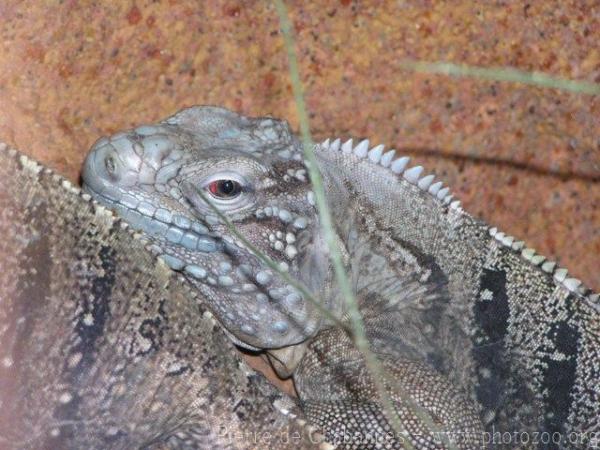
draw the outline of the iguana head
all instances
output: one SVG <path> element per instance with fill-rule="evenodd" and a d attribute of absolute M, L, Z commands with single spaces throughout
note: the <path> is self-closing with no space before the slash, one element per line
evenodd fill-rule
<path fill-rule="evenodd" d="M 321 319 L 314 306 L 257 258 L 229 229 L 205 200 L 209 199 L 235 226 L 241 235 L 315 293 L 325 295 L 331 276 L 299 144 L 285 122 L 269 118 L 250 119 L 218 107 L 192 107 L 154 125 L 144 126 L 97 141 L 87 157 L 83 171 L 84 188 L 99 202 L 113 209 L 131 225 L 147 236 L 153 249 L 175 270 L 183 273 L 187 280 L 206 297 L 213 311 L 238 344 L 251 348 L 281 348 L 301 342 L 318 330 Z"/>

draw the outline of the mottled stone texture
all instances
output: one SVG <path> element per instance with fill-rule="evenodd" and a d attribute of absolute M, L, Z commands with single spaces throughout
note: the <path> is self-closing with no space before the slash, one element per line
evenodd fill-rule
<path fill-rule="evenodd" d="M 440 175 L 453 187 L 466 209 L 525 241 L 543 254 L 557 259 L 597 291 L 600 283 L 600 98 L 514 84 L 413 73 L 399 68 L 403 58 L 439 60 L 485 66 L 510 66 L 575 79 L 600 82 L 600 7 L 597 2 L 557 1 L 534 2 L 410 1 L 343 1 L 333 2 L 289 2 L 315 137 L 335 135 L 363 137 L 397 147 Z M 274 8 L 268 1 L 152 1 L 120 2 L 4 0 L 0 4 L 0 137 L 76 180 L 86 150 L 98 136 L 137 124 L 156 120 L 192 104 L 219 104 L 247 114 L 286 117 L 297 127 L 283 42 Z"/>

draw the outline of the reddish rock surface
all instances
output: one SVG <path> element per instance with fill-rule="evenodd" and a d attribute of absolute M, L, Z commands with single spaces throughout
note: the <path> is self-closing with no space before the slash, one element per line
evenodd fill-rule
<path fill-rule="evenodd" d="M 444 61 L 489 67 L 510 66 L 529 71 L 543 71 L 554 76 L 600 83 L 600 6 L 594 2 L 553 1 L 524 3 L 520 2 L 421 1 L 399 2 L 341 0 L 335 2 L 289 2 L 314 137 L 343 136 L 366 137 L 399 149 L 447 180 L 467 210 L 525 241 L 544 255 L 557 259 L 596 291 L 600 289 L 600 97 L 508 83 L 416 73 L 401 69 L 402 60 Z M 0 3 L 0 137 L 76 181 L 87 148 L 100 136 L 144 122 L 152 122 L 191 104 L 221 104 L 246 114 L 284 117 L 297 127 L 284 46 L 274 7 L 266 1 L 151 1 L 90 3 L 68 0 L 63 2 L 6 0 Z"/>

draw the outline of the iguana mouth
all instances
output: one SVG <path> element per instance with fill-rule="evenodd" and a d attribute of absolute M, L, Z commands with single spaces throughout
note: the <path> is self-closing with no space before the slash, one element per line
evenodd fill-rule
<path fill-rule="evenodd" d="M 217 251 L 218 245 L 206 226 L 200 222 L 191 220 L 183 215 L 173 214 L 162 208 L 149 208 L 146 202 L 115 201 L 100 193 L 93 191 L 89 186 L 84 184 L 84 190 L 90 194 L 93 198 L 98 199 L 110 209 L 114 209 L 123 219 L 135 229 L 143 232 L 174 245 L 181 246 L 191 251 L 198 251 L 208 253 Z M 127 196 L 127 201 L 135 198 L 131 196 Z"/>

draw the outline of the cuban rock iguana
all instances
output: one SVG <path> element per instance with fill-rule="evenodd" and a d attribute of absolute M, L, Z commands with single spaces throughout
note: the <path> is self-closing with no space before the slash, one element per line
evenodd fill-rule
<path fill-rule="evenodd" d="M 183 449 L 330 448 L 300 420 L 286 418 L 280 411 L 294 404 L 241 362 L 236 352 L 197 294 L 176 279 L 169 267 L 155 258 L 127 225 L 66 180 L 0 142 L 0 320 L 0 449 L 148 449 Z"/>
<path fill-rule="evenodd" d="M 445 432 L 475 436 L 474 440 L 455 440 L 458 449 L 497 444 L 493 432 L 520 432 L 502 444 L 507 448 L 526 446 L 577 448 L 592 445 L 600 427 L 600 305 L 599 298 L 561 268 L 518 241 L 466 214 L 447 188 L 418 166 L 408 168 L 409 159 L 364 140 L 356 144 L 335 139 L 317 145 L 315 150 L 339 240 L 373 350 L 400 385 Z M 280 375 L 293 377 L 304 413 L 334 441 L 343 433 L 358 434 L 358 441 L 341 441 L 343 448 L 404 448 L 399 436 L 374 443 L 360 440 L 390 432 L 390 425 L 382 413 L 370 374 L 346 333 L 319 313 L 318 309 L 277 273 L 267 268 L 215 213 L 214 206 L 235 225 L 239 233 L 314 293 L 322 306 L 341 321 L 347 319 L 339 288 L 334 280 L 300 144 L 286 122 L 270 118 L 248 118 L 218 107 L 191 107 L 161 122 L 100 139 L 89 152 L 83 171 L 84 187 L 96 200 L 114 210 L 149 240 L 150 246 L 202 296 L 236 345 L 266 352 Z M 391 386 L 389 392 L 412 446 L 419 449 L 442 447 Z"/>

